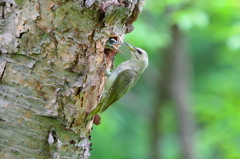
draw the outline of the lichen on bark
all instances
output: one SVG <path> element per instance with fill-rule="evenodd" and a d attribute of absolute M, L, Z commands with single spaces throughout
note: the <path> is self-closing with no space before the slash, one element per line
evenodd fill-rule
<path fill-rule="evenodd" d="M 7 0 L 0 3 L 1 20 L 0 27 L 0 103 L 1 108 L 0 113 L 0 142 L 1 152 L 4 152 L 1 157 L 10 158 L 14 156 L 20 158 L 27 158 L 31 157 L 40 158 L 62 158 L 66 157 L 75 158 L 88 158 L 90 147 L 89 136 L 91 132 L 91 124 L 86 127 L 84 120 L 88 112 L 92 110 L 99 101 L 105 80 L 104 74 L 106 69 L 111 67 L 113 58 L 116 53 L 110 50 L 104 50 L 105 43 L 111 36 L 122 42 L 125 33 L 141 11 L 143 1 L 131 0 L 118 1 L 114 0 L 83 1 L 79 0 L 30 0 Z"/>

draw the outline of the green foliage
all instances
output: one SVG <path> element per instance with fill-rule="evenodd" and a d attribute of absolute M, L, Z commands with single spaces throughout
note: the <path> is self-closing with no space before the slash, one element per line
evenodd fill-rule
<path fill-rule="evenodd" d="M 198 8 L 188 8 L 184 10 L 181 10 L 177 11 L 172 14 L 172 19 L 173 17 L 172 23 L 177 23 L 179 25 L 180 29 L 184 30 L 188 30 L 194 27 L 204 28 L 204 27 L 208 26 L 209 22 L 209 19 L 207 13 L 202 10 Z"/>
<path fill-rule="evenodd" d="M 168 47 L 172 40 L 170 29 L 171 25 L 177 24 L 183 32 L 188 38 L 189 53 L 191 53 L 193 62 L 193 89 L 191 93 L 194 102 L 192 106 L 194 113 L 196 130 L 194 137 L 196 150 L 195 155 L 196 158 L 210 159 L 236 159 L 240 158 L 240 106 L 240 88 L 239 84 L 240 80 L 240 56 L 239 52 L 240 48 L 240 4 L 238 0 L 187 1 L 173 0 L 159 1 L 147 0 L 146 5 L 139 19 L 134 23 L 135 29 L 132 33 L 126 35 L 125 41 L 133 45 L 144 49 L 149 53 L 150 65 L 140 79 L 140 80 L 130 93 L 101 115 L 102 119 L 102 124 L 94 127 L 93 134 L 93 149 L 91 159 L 145 159 L 150 158 L 151 150 L 150 140 L 152 135 L 152 126 L 151 119 L 158 96 L 158 87 L 160 76 L 161 51 Z M 176 114 L 170 100 L 159 116 L 160 123 L 159 128 L 161 131 L 158 150 L 163 159 L 177 159 L 181 158 L 180 150 L 181 151 Z M 122 47 L 124 55 L 117 55 L 116 62 L 118 64 L 128 59 L 127 49 Z"/>

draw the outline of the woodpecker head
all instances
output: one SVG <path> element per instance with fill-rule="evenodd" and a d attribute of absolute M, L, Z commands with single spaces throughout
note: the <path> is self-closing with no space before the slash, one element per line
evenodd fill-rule
<path fill-rule="evenodd" d="M 143 70 L 148 66 L 148 55 L 144 50 L 140 48 L 134 47 L 127 43 L 124 43 L 127 45 L 131 52 L 131 60 L 133 60 L 138 63 L 142 66 Z"/>

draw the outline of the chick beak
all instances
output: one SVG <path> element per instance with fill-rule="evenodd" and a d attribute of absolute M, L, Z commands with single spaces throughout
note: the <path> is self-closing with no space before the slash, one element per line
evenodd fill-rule
<path fill-rule="evenodd" d="M 113 46 L 115 51 L 119 52 L 119 53 L 123 54 L 120 50 L 115 47 L 114 45 L 126 45 L 124 43 L 120 43 L 116 41 L 117 42 L 114 42 Z"/>
<path fill-rule="evenodd" d="M 122 54 L 123 54 L 121 51 L 114 46 L 113 46 L 112 50 L 113 48 L 113 50 Z"/>

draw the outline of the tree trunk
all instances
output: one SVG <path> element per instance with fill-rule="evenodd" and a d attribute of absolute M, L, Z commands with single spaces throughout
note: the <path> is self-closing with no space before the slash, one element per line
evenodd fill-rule
<path fill-rule="evenodd" d="M 179 137 L 181 150 L 181 155 L 183 159 L 195 159 L 194 153 L 193 134 L 194 125 L 193 116 L 191 110 L 191 99 L 190 95 L 191 75 L 191 61 L 185 45 L 185 36 L 176 25 L 171 26 L 172 38 L 172 44 L 165 52 L 163 59 L 163 66 L 161 72 L 161 80 L 159 84 L 159 89 L 158 96 L 154 109 L 154 114 L 152 118 L 152 122 L 155 126 L 153 127 L 152 144 L 152 159 L 159 159 L 162 157 L 159 152 L 159 142 L 162 131 L 161 127 L 156 127 L 161 125 L 161 118 L 163 115 L 165 107 L 171 105 L 165 103 L 169 103 L 169 100 L 173 101 L 173 105 L 175 106 L 177 123 L 179 131 Z M 168 123 L 173 125 L 176 123 Z"/>
<path fill-rule="evenodd" d="M 65 158 L 78 158 L 85 159 L 89 158 L 91 131 L 92 124 L 85 125 L 84 121 L 87 115 L 96 105 L 99 101 L 103 88 L 105 80 L 105 69 L 111 67 L 113 58 L 116 53 L 112 50 L 103 49 L 107 41 L 111 36 L 120 41 L 122 41 L 125 34 L 132 31 L 132 24 L 141 12 L 144 0 L 130 0 L 126 1 L 108 0 L 40 0 L 7 0 L 5 1 L 0 1 L 0 114 L 0 154 L 1 158 Z"/>
<path fill-rule="evenodd" d="M 192 65 L 191 67 L 190 57 L 187 51 L 185 43 L 186 38 L 177 25 L 173 25 L 171 28 L 172 32 L 173 44 L 168 56 L 172 57 L 168 61 L 171 66 L 169 66 L 170 70 L 169 71 L 170 80 L 169 85 L 169 91 L 170 97 L 174 102 L 177 112 L 177 116 L 179 128 L 180 144 L 182 152 L 183 159 L 194 159 L 193 134 L 194 125 L 192 112 L 191 111 L 191 98 L 190 94 L 191 76 L 191 71 Z"/>

